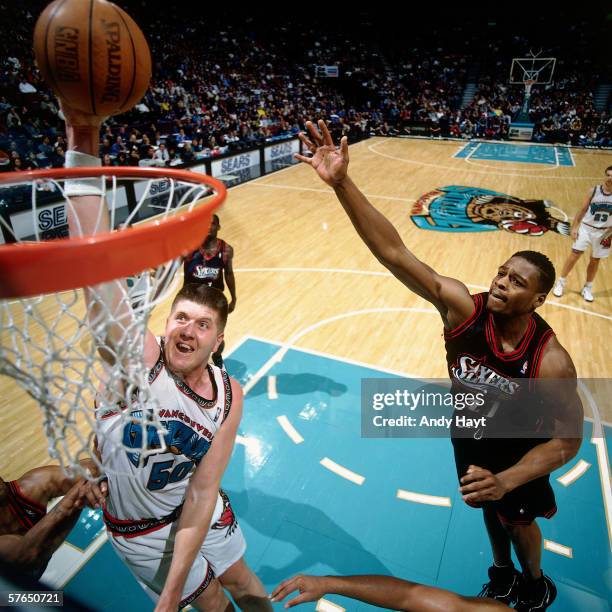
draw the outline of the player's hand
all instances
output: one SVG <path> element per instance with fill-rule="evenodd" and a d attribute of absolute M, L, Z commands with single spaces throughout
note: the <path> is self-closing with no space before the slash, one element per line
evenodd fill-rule
<path fill-rule="evenodd" d="M 277 602 L 281 601 L 288 595 L 294 591 L 298 590 L 300 594 L 287 602 L 283 607 L 290 608 L 302 603 L 319 600 L 326 593 L 324 585 L 325 583 L 325 577 L 299 575 L 284 581 L 275 588 L 270 597 L 272 601 Z"/>
<path fill-rule="evenodd" d="M 578 236 L 578 228 L 572 227 L 570 234 L 572 240 L 575 241 L 577 240 Z"/>
<path fill-rule="evenodd" d="M 85 503 L 89 506 L 94 509 L 100 508 L 104 503 L 108 494 L 108 483 L 106 479 L 99 482 L 93 481 L 87 481 L 84 485 L 84 493 Z"/>
<path fill-rule="evenodd" d="M 312 157 L 308 157 L 295 153 L 295 158 L 312 166 L 324 182 L 331 186 L 338 185 L 347 175 L 349 159 L 348 148 L 348 140 L 346 136 L 342 137 L 339 147 L 336 147 L 324 121 L 318 120 L 318 129 L 309 121 L 305 122 L 310 135 L 310 139 L 303 133 L 299 133 L 299 138 L 312 155 Z"/>
<path fill-rule="evenodd" d="M 82 112 L 67 105 L 65 101 L 59 99 L 59 103 L 60 109 L 64 117 L 66 125 L 72 127 L 83 127 L 96 128 L 99 130 L 102 123 L 107 117 Z"/>
<path fill-rule="evenodd" d="M 498 476 L 487 470 L 474 465 L 470 465 L 465 476 L 460 479 L 462 485 L 459 489 L 466 503 L 474 502 L 495 501 L 501 499 L 509 490 Z"/>
<path fill-rule="evenodd" d="M 79 511 L 86 505 L 85 490 L 85 486 L 88 482 L 83 479 L 78 479 L 65 495 L 59 503 L 62 510 L 68 514 L 73 514 L 74 512 Z"/>

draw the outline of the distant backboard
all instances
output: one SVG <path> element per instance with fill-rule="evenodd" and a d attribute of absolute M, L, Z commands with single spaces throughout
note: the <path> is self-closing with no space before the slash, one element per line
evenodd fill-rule
<path fill-rule="evenodd" d="M 528 81 L 532 81 L 536 84 L 547 84 L 551 83 L 556 63 L 556 58 L 544 58 L 531 56 L 531 57 L 513 58 L 510 73 L 510 84 L 524 84 Z"/>

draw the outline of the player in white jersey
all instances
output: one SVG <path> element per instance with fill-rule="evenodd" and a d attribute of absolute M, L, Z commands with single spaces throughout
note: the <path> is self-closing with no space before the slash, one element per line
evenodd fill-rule
<path fill-rule="evenodd" d="M 605 179 L 603 183 L 590 190 L 587 199 L 573 221 L 571 235 L 573 240 L 572 251 L 564 264 L 561 274 L 554 287 L 553 294 L 557 297 L 561 297 L 564 291 L 567 276 L 583 253 L 590 245 L 592 250 L 590 259 L 587 269 L 586 282 L 581 291 L 583 298 L 589 302 L 593 302 L 592 286 L 599 267 L 600 260 L 609 257 L 612 235 L 612 165 L 605 169 Z"/>
<path fill-rule="evenodd" d="M 208 364 L 211 353 L 221 344 L 228 311 L 227 300 L 220 291 L 208 287 L 187 285 L 177 294 L 167 321 L 163 342 L 147 330 L 144 346 L 144 364 L 150 370 L 149 383 L 160 404 L 160 419 L 165 421 L 167 451 L 147 458 L 142 465 L 137 454 L 141 446 L 137 438 L 146 434 L 150 448 L 162 447 L 156 431 L 122 424 L 117 411 L 131 407 L 112 407 L 103 402 L 99 418 L 109 438 L 100 437 L 99 448 L 103 462 L 108 464 L 109 484 L 91 486 L 89 499 L 103 506 L 108 491 L 105 519 L 115 549 L 153 598 L 158 598 L 156 612 L 174 611 L 188 603 L 199 609 L 218 612 L 234 609 L 220 586 L 225 587 L 243 610 L 272 610 L 264 587 L 242 559 L 245 544 L 226 496 L 219 492 L 221 478 L 230 458 L 242 412 L 242 391 L 238 383 L 221 370 Z M 69 146 L 67 166 L 99 166 L 98 139 L 102 118 L 77 112 L 62 104 Z M 70 229 L 88 234 L 108 229 L 109 221 L 103 200 L 85 183 L 78 184 L 78 197 L 71 197 Z M 108 310 L 115 311 L 120 298 L 111 283 L 102 289 Z M 118 326 L 110 332 L 106 342 L 110 348 L 123 340 L 124 329 Z M 135 454 L 128 450 L 110 453 L 112 441 L 134 444 Z M 101 348 L 100 355 L 112 362 L 112 350 Z M 99 316 L 100 305 L 92 304 L 90 317 Z"/>

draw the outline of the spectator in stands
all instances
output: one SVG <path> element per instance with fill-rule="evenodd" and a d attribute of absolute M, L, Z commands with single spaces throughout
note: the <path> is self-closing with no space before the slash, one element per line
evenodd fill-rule
<path fill-rule="evenodd" d="M 169 154 L 166 148 L 165 143 L 161 142 L 158 148 L 153 155 L 153 159 L 156 163 L 156 165 L 163 166 L 167 165 L 169 161 Z"/>
<path fill-rule="evenodd" d="M 20 83 L 19 86 L 19 91 L 23 94 L 32 94 L 37 92 L 37 89 L 30 83 L 24 78 L 22 78 Z"/>
<path fill-rule="evenodd" d="M 183 146 L 180 152 L 180 157 L 183 163 L 187 163 L 192 162 L 195 158 L 195 156 L 190 143 L 188 142 L 184 142 Z"/>

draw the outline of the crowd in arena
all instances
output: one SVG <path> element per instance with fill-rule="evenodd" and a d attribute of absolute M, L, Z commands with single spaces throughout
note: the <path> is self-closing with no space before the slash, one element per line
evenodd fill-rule
<path fill-rule="evenodd" d="M 104 165 L 177 165 L 253 147 L 259 143 L 296 134 L 308 118 L 328 117 L 334 136 L 347 135 L 352 143 L 370 136 L 418 135 L 432 137 L 508 139 L 510 123 L 516 119 L 523 102 L 525 87 L 507 84 L 511 54 L 525 54 L 529 42 L 520 38 L 503 50 L 492 44 L 484 52 L 498 61 L 490 65 L 458 44 L 442 47 L 425 38 L 414 37 L 410 45 L 398 45 L 396 41 L 362 36 L 355 27 L 348 34 L 339 28 L 316 32 L 290 23 L 267 23 L 251 19 L 229 25 L 221 14 L 199 24 L 180 12 L 162 15 L 139 4 L 129 5 L 149 39 L 153 60 L 153 80 L 145 97 L 131 112 L 106 120 L 100 141 L 100 155 Z M 36 69 L 32 52 L 32 28 L 44 1 L 36 0 L 29 9 L 0 4 L 3 28 L 11 33 L 0 40 L 0 171 L 64 166 L 65 149 L 62 115 L 53 94 Z M 580 57 L 564 62 L 560 48 L 557 71 L 552 84 L 533 86 L 528 116 L 535 125 L 534 141 L 603 147 L 612 146 L 610 115 L 594 108 L 593 95 L 597 82 L 595 66 L 588 76 L 578 68 Z M 329 78 L 318 73 L 317 66 L 339 66 L 339 78 Z M 467 82 L 476 82 L 476 92 L 471 100 L 462 99 Z"/>

